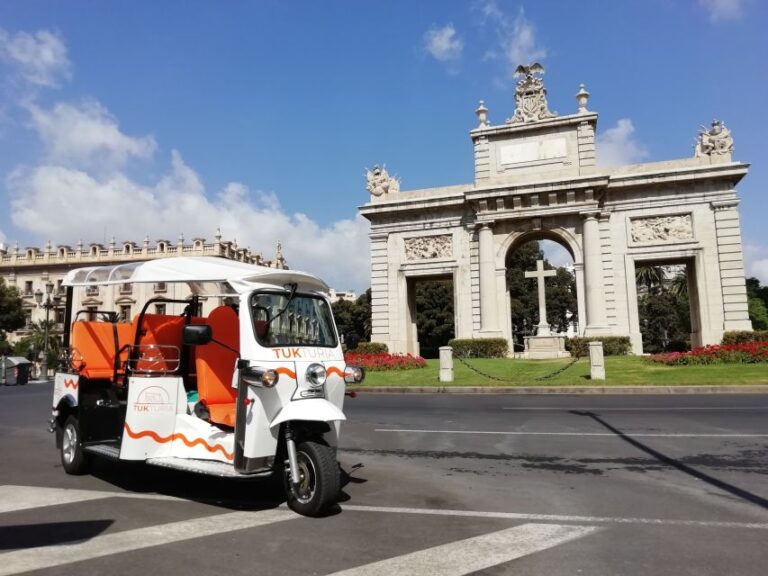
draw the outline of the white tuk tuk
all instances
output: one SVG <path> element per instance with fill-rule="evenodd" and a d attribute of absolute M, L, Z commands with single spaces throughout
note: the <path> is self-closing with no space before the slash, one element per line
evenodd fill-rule
<path fill-rule="evenodd" d="M 62 281 L 67 290 L 64 347 L 69 351 L 65 368 L 55 375 L 50 431 L 55 433 L 63 467 L 70 474 L 86 473 L 90 458 L 96 455 L 217 476 L 245 478 L 279 474 L 283 479 L 288 504 L 296 513 L 317 516 L 336 503 L 340 489 L 340 473 L 336 453 L 347 383 L 361 383 L 365 375 L 360 368 L 346 365 L 334 323 L 326 283 L 308 273 L 257 266 L 215 257 L 174 257 L 159 260 L 71 270 Z M 131 322 L 110 311 L 80 310 L 73 315 L 74 289 L 107 286 L 150 285 L 146 291 L 167 290 L 176 282 L 188 285 L 189 298 L 151 297 Z M 205 299 L 226 302 L 201 316 L 201 304 Z M 182 313 L 174 315 L 165 312 L 173 308 Z"/>

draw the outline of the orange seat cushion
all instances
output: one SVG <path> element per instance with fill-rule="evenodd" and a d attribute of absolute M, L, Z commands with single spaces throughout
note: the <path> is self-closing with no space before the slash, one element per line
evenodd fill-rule
<path fill-rule="evenodd" d="M 231 385 L 238 354 L 213 341 L 205 345 L 197 346 L 195 352 L 195 360 L 197 376 L 199 400 L 208 407 L 211 422 L 234 427 L 235 421 L 237 391 Z M 213 338 L 236 350 L 239 350 L 239 326 L 237 313 L 229 306 L 221 306 L 214 309 L 207 318 L 207 324 L 211 326 Z"/>
<path fill-rule="evenodd" d="M 93 321 L 77 321 L 72 324 L 71 345 L 79 352 L 81 365 L 80 374 L 89 379 L 112 379 L 115 373 L 115 356 L 124 346 L 132 343 L 133 329 L 130 324 Z M 121 352 L 121 363 L 125 359 L 125 352 Z M 115 340 L 115 330 L 117 334 L 117 344 Z"/>

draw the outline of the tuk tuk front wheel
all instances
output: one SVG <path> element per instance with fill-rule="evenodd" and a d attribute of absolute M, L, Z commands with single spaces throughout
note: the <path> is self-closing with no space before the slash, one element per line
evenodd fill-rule
<path fill-rule="evenodd" d="M 64 423 L 61 447 L 61 460 L 63 468 L 68 474 L 77 475 L 85 474 L 89 463 L 87 455 L 83 452 L 82 439 L 79 428 L 79 422 L 75 416 L 69 416 Z"/>
<path fill-rule="evenodd" d="M 288 505 L 293 511 L 306 516 L 316 516 L 320 515 L 337 502 L 340 489 L 340 474 L 334 449 L 323 443 L 312 440 L 308 440 L 298 443 L 297 448 L 297 458 L 300 480 L 296 485 L 291 482 L 290 471 L 286 470 L 283 476 Z"/>

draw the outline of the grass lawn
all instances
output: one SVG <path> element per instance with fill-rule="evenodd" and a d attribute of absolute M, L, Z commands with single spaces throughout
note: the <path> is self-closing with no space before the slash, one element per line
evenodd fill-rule
<path fill-rule="evenodd" d="M 454 358 L 454 383 L 442 383 L 438 381 L 438 360 L 427 360 L 427 368 L 399 371 L 367 372 L 364 386 L 593 386 L 631 386 L 654 385 L 664 386 L 689 385 L 768 384 L 768 364 L 724 364 L 704 366 L 688 366 L 672 367 L 649 362 L 641 357 L 633 356 L 606 357 L 606 381 L 592 381 L 589 376 L 589 358 L 582 358 L 563 372 L 549 379 L 539 381 L 535 379 L 549 374 L 568 364 L 571 359 L 545 360 L 496 359 L 471 359 L 466 362 L 488 375 L 504 380 L 502 382 L 480 375 Z"/>

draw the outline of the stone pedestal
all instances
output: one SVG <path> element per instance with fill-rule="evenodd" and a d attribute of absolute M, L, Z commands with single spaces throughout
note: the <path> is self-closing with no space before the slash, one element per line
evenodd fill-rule
<path fill-rule="evenodd" d="M 548 359 L 569 357 L 570 353 L 565 350 L 565 336 L 561 335 L 549 335 L 545 336 L 533 336 L 525 338 L 525 352 L 524 357 L 530 359 Z"/>
<path fill-rule="evenodd" d="M 605 380 L 605 370 L 603 348 L 602 342 L 598 341 L 593 341 L 589 343 L 590 369 L 590 376 L 592 380 Z"/>
<path fill-rule="evenodd" d="M 452 347 L 448 346 L 439 347 L 439 382 L 453 382 L 454 378 L 452 352 Z"/>

